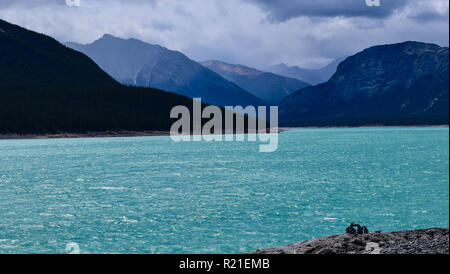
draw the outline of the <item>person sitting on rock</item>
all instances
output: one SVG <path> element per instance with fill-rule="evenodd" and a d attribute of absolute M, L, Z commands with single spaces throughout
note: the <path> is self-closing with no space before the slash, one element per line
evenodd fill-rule
<path fill-rule="evenodd" d="M 360 224 L 356 223 L 351 223 L 346 229 L 346 233 L 349 234 L 353 235 L 360 234 L 358 235 L 364 234 L 368 234 L 369 232 L 366 226 L 361 226 Z M 355 228 L 356 226 L 356 230 Z"/>
<path fill-rule="evenodd" d="M 363 226 L 362 229 L 363 234 L 368 234 L 369 232 L 366 226 Z"/>
<path fill-rule="evenodd" d="M 346 229 L 346 233 L 349 234 L 354 235 L 358 232 L 354 229 L 354 223 L 351 223 L 350 226 L 349 225 Z"/>
<path fill-rule="evenodd" d="M 357 228 L 357 234 L 363 234 L 364 232 L 363 233 L 363 229 L 358 223 Z"/>

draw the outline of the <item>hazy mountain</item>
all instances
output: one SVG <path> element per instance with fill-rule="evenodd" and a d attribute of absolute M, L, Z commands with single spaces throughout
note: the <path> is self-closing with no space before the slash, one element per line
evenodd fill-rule
<path fill-rule="evenodd" d="M 321 125 L 325 126 L 340 125 L 364 125 L 373 124 L 396 125 L 421 124 L 448 124 L 449 114 L 449 48 L 435 45 L 416 42 L 405 42 L 400 44 L 384 45 L 372 47 L 348 58 L 339 65 L 337 71 L 329 81 L 319 85 L 302 89 L 284 99 L 280 104 L 280 116 L 281 124 L 294 126 Z"/>
<path fill-rule="evenodd" d="M 290 67 L 283 63 L 266 68 L 265 70 L 273 73 L 287 77 L 294 78 L 308 83 L 314 85 L 328 81 L 335 72 L 340 62 L 341 62 L 346 58 L 339 58 L 326 66 L 320 69 L 308 69 L 302 68 L 295 66 Z"/>
<path fill-rule="evenodd" d="M 0 20 L 0 133 L 43 133 L 96 131 L 109 130 L 168 130 L 173 122 L 169 116 L 171 108 L 178 105 L 192 106 L 192 100 L 186 97 L 149 88 L 126 87 L 121 85 L 98 67 L 93 61 L 83 54 L 68 48 L 50 37 L 30 31 L 15 25 Z"/>
<path fill-rule="evenodd" d="M 82 52 L 91 58 L 103 69 L 113 77 L 122 83 L 155 88 L 166 90 L 190 97 L 201 97 L 204 102 L 221 106 L 230 105 L 262 105 L 264 102 L 211 70 L 190 59 L 180 52 L 171 50 L 157 45 L 153 45 L 134 39 L 123 39 L 114 37 L 110 35 L 106 35 L 91 44 L 85 45 L 67 42 L 66 45 Z"/>
<path fill-rule="evenodd" d="M 248 67 L 241 65 L 234 65 L 219 61 L 212 60 L 210 61 L 201 62 L 202 65 L 216 72 L 226 79 L 236 84 L 252 94 L 268 102 L 275 104 L 288 95 L 295 91 L 310 85 L 297 79 L 289 78 L 277 75 L 273 73 L 264 72 Z"/>
<path fill-rule="evenodd" d="M 68 42 L 64 44 L 78 51 L 82 52 L 91 58 L 104 70 L 118 81 L 125 84 L 135 84 L 136 76 L 149 58 L 156 58 L 166 50 L 158 45 L 151 45 L 135 39 L 128 39 L 128 40 L 116 38 L 106 33 L 103 37 L 86 46 L 78 43 Z"/>

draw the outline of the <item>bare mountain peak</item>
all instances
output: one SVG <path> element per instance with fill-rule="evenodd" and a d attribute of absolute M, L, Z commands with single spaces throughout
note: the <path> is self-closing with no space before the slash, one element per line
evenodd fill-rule
<path fill-rule="evenodd" d="M 102 36 L 102 39 L 113 39 L 118 38 L 110 34 L 106 33 Z"/>
<path fill-rule="evenodd" d="M 137 39 L 125 39 L 115 37 L 107 33 L 99 39 L 90 44 L 81 47 L 68 43 L 67 45 L 84 53 L 94 60 L 99 66 L 120 82 L 125 84 L 157 88 L 184 95 L 188 97 L 201 97 L 204 102 L 219 105 L 261 105 L 266 103 L 230 82 L 211 70 L 190 59 L 183 53 L 157 45 L 153 45 Z"/>
<path fill-rule="evenodd" d="M 301 69 L 301 67 L 294 65 L 289 65 L 285 63 L 281 63 L 277 66 L 285 68 L 296 68 Z"/>
<path fill-rule="evenodd" d="M 282 99 L 293 92 L 301 88 L 308 86 L 308 84 L 299 80 L 278 75 L 268 72 L 264 72 L 257 69 L 238 64 L 231 64 L 216 60 L 208 60 L 210 61 L 201 62 L 201 64 L 219 74 L 226 79 L 234 83 L 243 88 L 252 94 L 268 102 L 277 104 Z"/>
<path fill-rule="evenodd" d="M 265 69 L 266 71 L 281 75 L 287 77 L 298 79 L 311 84 L 317 84 L 325 82 L 333 75 L 337 68 L 340 62 L 344 60 L 344 58 L 338 58 L 322 68 L 318 69 L 310 69 L 304 68 L 297 66 L 290 66 L 284 63 L 277 64 L 269 67 Z"/>
<path fill-rule="evenodd" d="M 210 61 L 201 62 L 201 64 L 210 68 L 215 68 L 219 70 L 237 74 L 241 75 L 252 76 L 256 76 L 265 73 L 256 69 L 252 68 L 239 64 L 230 64 L 222 61 L 214 60 L 208 60 Z"/>

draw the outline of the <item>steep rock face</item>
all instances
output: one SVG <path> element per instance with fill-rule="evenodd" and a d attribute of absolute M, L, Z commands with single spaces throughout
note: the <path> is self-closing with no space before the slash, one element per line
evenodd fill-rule
<path fill-rule="evenodd" d="M 156 88 L 169 91 L 192 98 L 201 97 L 204 102 L 221 106 L 230 105 L 262 105 L 266 103 L 212 71 L 192 60 L 180 52 L 167 49 L 158 45 L 153 45 L 134 39 L 121 39 L 108 34 L 91 44 L 85 45 L 70 42 L 65 44 L 84 53 L 94 60 L 98 65 L 113 77 L 124 84 Z"/>
<path fill-rule="evenodd" d="M 284 99 L 281 103 L 280 119 L 283 125 L 302 126 L 309 125 L 332 126 L 382 124 L 386 125 L 419 124 L 444 124 L 448 123 L 449 84 L 448 79 L 448 48 L 440 47 L 436 45 L 416 42 L 406 42 L 398 44 L 377 46 L 365 50 L 348 58 L 340 64 L 336 72 L 328 82 L 315 86 L 302 89 Z"/>
<path fill-rule="evenodd" d="M 274 74 L 274 73 L 263 72 L 256 69 L 240 65 L 226 64 L 228 63 L 212 60 L 210 61 L 201 62 L 202 65 L 216 72 L 226 79 L 238 85 L 255 96 L 273 104 L 276 104 L 285 97 L 302 88 L 309 86 L 307 83 L 293 78 L 289 78 Z"/>

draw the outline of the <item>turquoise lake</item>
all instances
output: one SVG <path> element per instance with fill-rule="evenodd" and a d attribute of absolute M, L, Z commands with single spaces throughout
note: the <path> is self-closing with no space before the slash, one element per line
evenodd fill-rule
<path fill-rule="evenodd" d="M 0 253 L 65 253 L 67 243 L 78 243 L 81 253 L 242 253 L 328 235 L 344 233 L 349 222 L 360 222 L 372 230 L 392 231 L 434 227 L 449 227 L 449 127 L 429 127 L 422 128 L 291 129 L 279 135 L 278 151 L 271 153 L 259 153 L 259 142 L 192 142 L 176 143 L 167 137 L 17 140 L 0 140 Z"/>

